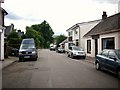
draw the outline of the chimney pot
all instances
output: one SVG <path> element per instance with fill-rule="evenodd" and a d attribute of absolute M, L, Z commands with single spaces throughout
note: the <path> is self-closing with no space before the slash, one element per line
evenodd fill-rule
<path fill-rule="evenodd" d="M 102 20 L 106 19 L 107 17 L 106 11 L 103 11 Z"/>

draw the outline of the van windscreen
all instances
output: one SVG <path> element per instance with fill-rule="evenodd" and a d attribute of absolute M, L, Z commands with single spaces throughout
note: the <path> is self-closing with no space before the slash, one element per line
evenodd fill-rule
<path fill-rule="evenodd" d="M 24 39 L 23 44 L 34 44 L 34 40 L 25 40 Z"/>

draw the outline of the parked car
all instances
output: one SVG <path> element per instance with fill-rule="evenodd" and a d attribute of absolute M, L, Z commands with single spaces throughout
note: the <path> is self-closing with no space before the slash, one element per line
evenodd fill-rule
<path fill-rule="evenodd" d="M 116 74 L 120 80 L 120 49 L 114 49 L 116 50 L 112 49 L 104 49 L 102 52 L 96 55 L 95 65 L 97 70 L 101 70 L 102 69 L 107 70 L 111 72 L 116 73 Z"/>
<path fill-rule="evenodd" d="M 83 57 L 84 60 L 86 58 L 86 54 L 84 50 L 83 49 L 76 46 L 70 46 L 67 54 L 69 55 L 67 56 L 72 58 L 77 57 Z"/>
<path fill-rule="evenodd" d="M 56 49 L 56 45 L 52 44 L 51 44 L 49 49 L 50 49 L 51 52 L 52 50 L 55 51 Z"/>
<path fill-rule="evenodd" d="M 34 40 L 33 38 L 29 39 L 23 39 L 19 50 L 19 61 L 24 61 L 24 59 L 28 59 L 37 60 L 38 56 L 37 51 Z"/>
<path fill-rule="evenodd" d="M 65 53 L 65 49 L 61 47 L 58 47 L 56 51 L 56 52 L 61 53 Z"/>

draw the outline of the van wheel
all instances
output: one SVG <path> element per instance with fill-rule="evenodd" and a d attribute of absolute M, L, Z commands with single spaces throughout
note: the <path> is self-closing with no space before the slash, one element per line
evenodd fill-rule
<path fill-rule="evenodd" d="M 37 58 L 34 58 L 34 61 L 37 61 Z"/>
<path fill-rule="evenodd" d="M 23 61 L 20 57 L 19 60 L 19 62 L 22 62 Z"/>
<path fill-rule="evenodd" d="M 96 70 L 101 70 L 100 64 L 97 62 L 95 66 L 96 66 Z"/>

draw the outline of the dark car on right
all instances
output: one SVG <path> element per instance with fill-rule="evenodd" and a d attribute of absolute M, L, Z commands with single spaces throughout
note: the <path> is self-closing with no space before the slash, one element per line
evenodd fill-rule
<path fill-rule="evenodd" d="M 96 55 L 95 65 L 97 70 L 102 70 L 102 69 L 115 73 L 120 80 L 120 49 L 104 49 L 103 51 Z"/>

